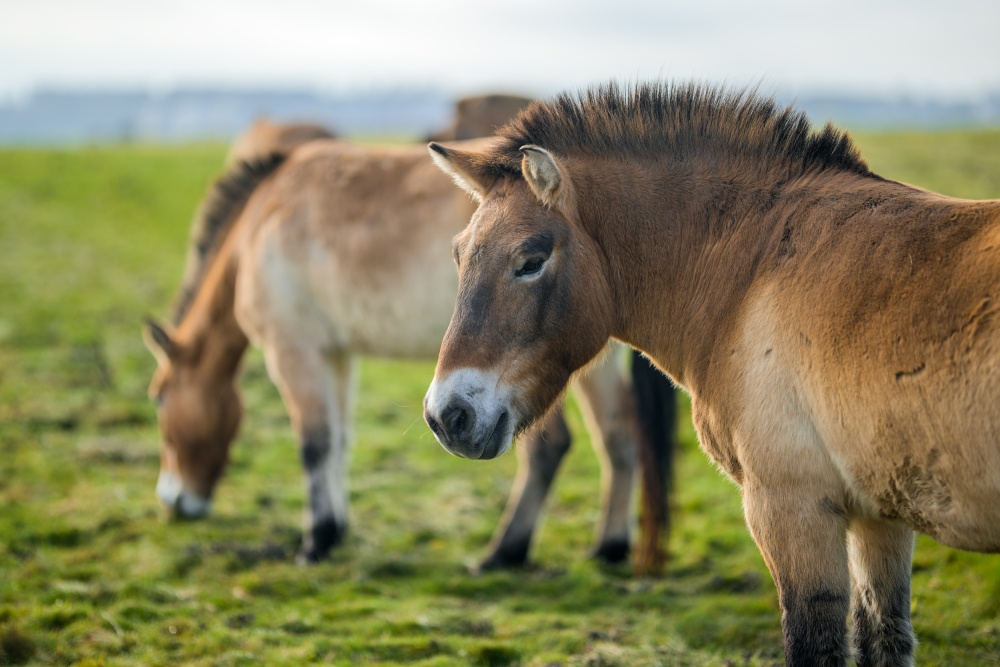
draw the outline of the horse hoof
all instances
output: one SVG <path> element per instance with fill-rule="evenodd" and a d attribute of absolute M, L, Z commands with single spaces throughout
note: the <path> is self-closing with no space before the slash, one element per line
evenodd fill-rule
<path fill-rule="evenodd" d="M 478 574 L 491 571 L 523 568 L 527 563 L 529 541 L 525 541 L 510 545 L 498 547 L 483 560 L 472 570 L 474 574 Z"/>
<path fill-rule="evenodd" d="M 495 557 L 495 555 L 491 555 L 479 563 L 470 570 L 472 574 L 483 574 L 488 572 L 518 569 L 522 568 L 527 564 L 527 560 L 515 561 L 510 561 Z"/>
<path fill-rule="evenodd" d="M 628 540 L 610 540 L 599 545 L 590 553 L 589 557 L 602 563 L 611 565 L 620 564 L 628 560 L 630 553 L 630 545 Z"/>
<path fill-rule="evenodd" d="M 313 526 L 310 532 L 306 534 L 302 547 L 297 557 L 297 561 L 301 564 L 314 564 L 326 559 L 331 550 L 342 543 L 347 530 L 346 524 L 339 524 L 332 519 Z"/>

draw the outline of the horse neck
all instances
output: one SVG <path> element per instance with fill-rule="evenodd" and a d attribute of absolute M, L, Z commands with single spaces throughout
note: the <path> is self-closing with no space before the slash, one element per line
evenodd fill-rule
<path fill-rule="evenodd" d="M 205 370 L 224 377 L 234 377 L 250 342 L 236 320 L 234 308 L 237 273 L 237 260 L 235 250 L 234 234 L 230 234 L 211 263 L 189 310 L 177 327 L 177 338 L 182 347 L 199 350 L 198 363 Z"/>
<path fill-rule="evenodd" d="M 810 188 L 794 186 L 786 169 L 735 164 L 727 165 L 713 160 L 670 165 L 651 165 L 645 170 L 599 167 L 577 188 L 581 221 L 606 254 L 612 295 L 618 307 L 618 329 L 612 335 L 649 354 L 678 382 L 692 390 L 721 336 L 726 334 L 726 322 L 737 316 L 741 304 L 783 229 L 788 213 L 790 191 L 794 191 L 797 205 L 809 205 L 805 199 L 829 195 L 829 188 L 802 195 Z M 843 179 L 855 181 L 863 176 L 843 174 Z"/>

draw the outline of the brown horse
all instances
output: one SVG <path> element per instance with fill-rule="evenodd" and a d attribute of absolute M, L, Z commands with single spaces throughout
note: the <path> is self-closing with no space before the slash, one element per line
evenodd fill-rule
<path fill-rule="evenodd" d="M 830 126 L 813 133 L 804 114 L 749 93 L 649 84 L 625 92 L 613 85 L 534 106 L 498 133 L 498 142 L 485 150 L 465 151 L 431 145 L 432 155 L 481 205 L 453 247 L 459 267 L 459 298 L 425 402 L 425 417 L 443 446 L 462 456 L 488 458 L 508 449 L 511 438 L 545 412 L 572 373 L 591 362 L 611 337 L 641 348 L 690 393 L 701 446 L 742 489 L 746 521 L 779 589 L 787 665 L 841 665 L 849 658 L 846 617 L 853 614 L 853 639 L 858 665 L 912 665 L 914 641 L 910 619 L 910 572 L 914 529 L 954 548 L 991 552 L 1000 551 L 1000 297 L 1000 201 L 959 201 L 872 174 L 848 136 Z"/>
<path fill-rule="evenodd" d="M 149 392 L 157 400 L 163 447 L 157 494 L 163 504 L 181 516 L 206 515 L 242 415 L 236 383 L 241 361 L 250 340 L 263 348 L 269 374 L 279 387 L 300 440 L 309 498 L 303 552 L 305 560 L 321 559 L 341 539 L 347 524 L 347 457 L 356 356 L 434 358 L 452 311 L 458 282 L 450 259 L 450 241 L 464 226 L 475 205 L 428 161 L 424 147 L 365 148 L 338 141 L 311 140 L 285 156 L 279 153 L 251 163 L 238 163 L 213 186 L 194 228 L 192 254 L 173 327 L 149 322 L 146 340 L 160 363 Z M 629 514 L 636 450 L 631 430 L 631 395 L 613 354 L 606 362 L 579 382 L 581 403 L 603 468 L 603 508 L 594 555 L 609 561 L 623 560 L 629 554 Z M 483 567 L 523 564 L 546 493 L 570 442 L 560 411 L 554 411 L 546 426 L 528 438 L 507 512 Z"/>

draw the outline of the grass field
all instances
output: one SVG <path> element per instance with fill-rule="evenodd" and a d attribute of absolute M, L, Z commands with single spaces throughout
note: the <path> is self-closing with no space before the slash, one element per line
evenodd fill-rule
<path fill-rule="evenodd" d="M 684 407 L 671 567 L 663 579 L 635 579 L 624 569 L 603 569 L 585 559 L 598 509 L 598 472 L 574 407 L 569 411 L 578 438 L 557 483 L 530 569 L 472 577 L 466 569 L 483 555 L 514 473 L 514 456 L 489 464 L 461 461 L 441 451 L 419 417 L 432 363 L 363 363 L 352 473 L 352 533 L 331 561 L 306 569 L 293 564 L 303 497 L 296 446 L 277 392 L 267 380 L 259 354 L 250 354 L 243 378 L 247 417 L 209 521 L 171 524 L 160 519 L 153 492 L 158 466 L 158 438 L 153 407 L 144 396 L 154 365 L 138 334 L 143 313 L 166 315 L 180 277 L 191 212 L 223 159 L 225 146 L 174 147 L 133 147 L 0 151 L 0 664 L 157 665 L 345 664 L 494 665 L 773 665 L 781 660 L 779 613 L 773 584 L 743 524 L 738 491 L 718 474 L 698 448 Z M 920 537 L 915 559 L 912 608 L 923 665 L 974 665 L 1000 662 L 1000 558 L 957 552 Z M 1000 132 L 862 135 L 858 141 L 877 172 L 951 195 L 975 198 L 1000 197 Z"/>

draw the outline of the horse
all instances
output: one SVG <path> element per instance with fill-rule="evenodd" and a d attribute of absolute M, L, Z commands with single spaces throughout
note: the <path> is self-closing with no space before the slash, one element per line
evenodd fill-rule
<path fill-rule="evenodd" d="M 458 284 L 449 251 L 451 238 L 463 228 L 475 205 L 427 160 L 423 147 L 364 147 L 322 138 L 301 144 L 288 153 L 278 152 L 234 165 L 213 186 L 195 222 L 189 264 L 172 325 L 148 320 L 143 337 L 159 363 L 149 393 L 157 403 L 162 442 L 157 497 L 176 516 L 192 518 L 206 515 L 243 415 L 236 383 L 243 354 L 251 342 L 263 348 L 268 373 L 279 389 L 300 442 L 308 500 L 300 560 L 315 563 L 342 541 L 348 522 L 347 459 L 356 358 L 361 355 L 433 359 L 450 317 Z M 632 398 L 613 353 L 605 363 L 578 381 L 580 402 L 602 464 L 602 511 L 593 556 L 608 562 L 621 562 L 629 556 L 629 513 L 637 446 L 631 428 Z M 524 564 L 542 505 L 571 440 L 560 410 L 554 410 L 543 426 L 528 437 L 521 454 L 518 474 L 507 508 L 481 570 Z"/>
<path fill-rule="evenodd" d="M 805 114 L 750 91 L 658 82 L 625 87 L 610 83 L 534 105 L 498 132 L 495 145 L 472 151 L 430 144 L 436 163 L 480 204 L 453 246 L 460 278 L 457 302 L 425 400 L 425 419 L 445 449 L 470 459 L 496 457 L 559 396 L 572 373 L 592 362 L 611 338 L 641 349 L 689 395 L 702 449 L 741 489 L 746 522 L 775 582 L 781 608 L 786 665 L 843 665 L 854 650 L 858 665 L 912 665 L 915 642 L 910 616 L 910 576 L 915 530 L 951 547 L 979 552 L 1000 552 L 1000 303 L 1000 200 L 972 201 L 952 198 L 881 177 L 870 170 L 849 135 L 830 125 L 814 131 Z"/>

